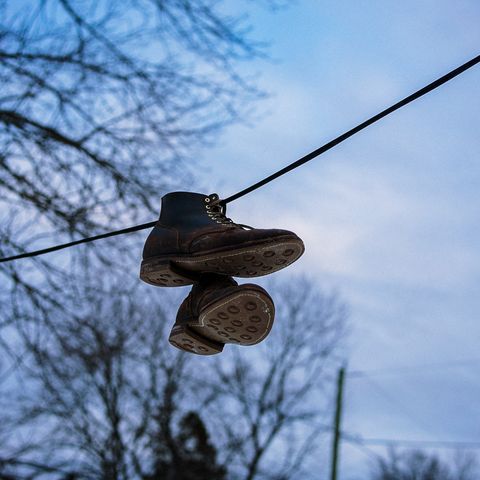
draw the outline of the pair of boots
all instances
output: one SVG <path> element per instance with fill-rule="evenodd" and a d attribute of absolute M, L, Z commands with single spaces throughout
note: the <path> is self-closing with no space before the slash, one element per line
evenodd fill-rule
<path fill-rule="evenodd" d="M 218 194 L 207 195 L 185 192 L 174 192 L 163 196 L 160 217 L 146 240 L 140 274 L 142 280 L 152 285 L 165 287 L 194 285 L 191 291 L 180 307 L 169 338 L 170 343 L 180 349 L 202 355 L 209 355 L 220 353 L 226 343 L 253 345 L 263 340 L 271 330 L 274 318 L 274 304 L 267 292 L 258 285 L 250 284 L 237 285 L 232 276 L 247 278 L 266 275 L 286 267 L 298 259 L 305 252 L 302 240 L 292 232 L 278 229 L 257 229 L 235 223 L 225 216 L 225 207 L 221 205 Z"/>

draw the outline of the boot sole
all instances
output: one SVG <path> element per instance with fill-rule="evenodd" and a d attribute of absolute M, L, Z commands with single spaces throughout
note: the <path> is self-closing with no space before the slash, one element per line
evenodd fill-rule
<path fill-rule="evenodd" d="M 272 301 L 268 296 L 257 291 L 246 291 L 233 294 L 205 308 L 200 314 L 197 320 L 185 325 L 175 325 L 170 333 L 169 342 L 174 346 L 182 350 L 201 355 L 211 355 L 219 353 L 223 350 L 224 344 L 228 343 L 246 346 L 257 344 L 267 337 L 272 328 L 274 317 L 274 306 Z"/>
<path fill-rule="evenodd" d="M 192 285 L 199 273 L 214 273 L 243 278 L 251 278 L 265 275 L 275 272 L 288 266 L 297 260 L 304 253 L 304 244 L 300 238 L 272 242 L 262 245 L 240 247 L 214 251 L 199 255 L 176 255 L 156 257 L 142 261 L 140 273 L 140 278 L 147 283 L 155 286 L 170 287 Z"/>

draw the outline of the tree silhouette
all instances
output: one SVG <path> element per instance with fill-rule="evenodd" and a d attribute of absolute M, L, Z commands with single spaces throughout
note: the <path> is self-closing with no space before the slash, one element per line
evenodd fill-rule
<path fill-rule="evenodd" d="M 243 111 L 242 104 L 259 93 L 235 71 L 237 61 L 255 57 L 261 53 L 239 21 L 221 14 L 217 2 L 210 0 L 183 1 L 129 0 L 118 2 L 110 0 L 75 2 L 68 0 L 39 0 L 31 2 L 0 2 L 0 79 L 2 86 L 0 97 L 0 192 L 2 204 L 24 214 L 23 225 L 41 220 L 43 233 L 81 234 L 111 227 L 113 223 L 135 219 L 158 208 L 158 192 L 185 182 L 189 156 L 223 126 L 232 121 Z M 3 230 L 5 237 L 2 249 L 20 250 L 35 243 L 19 230 L 18 219 L 12 218 L 14 231 Z"/>
<path fill-rule="evenodd" d="M 172 350 L 165 339 L 178 305 L 157 290 L 139 284 L 137 273 L 142 241 L 141 235 L 107 240 L 54 255 L 0 265 L 0 387 L 0 471 L 3 478 L 28 478 L 121 480 L 164 478 L 269 478 L 301 478 L 303 461 L 315 452 L 315 439 L 323 433 L 324 391 L 344 330 L 345 310 L 336 296 L 321 293 L 308 281 L 272 287 L 278 294 L 277 326 L 263 345 L 247 350 L 232 347 L 218 358 L 203 360 Z M 264 55 L 263 46 L 252 40 L 244 17 L 229 17 L 218 0 L 103 0 L 97 1 L 39 0 L 31 2 L 0 2 L 0 227 L 2 256 L 151 219 L 158 214 L 159 197 L 169 189 L 189 186 L 195 173 L 199 148 L 211 141 L 223 127 L 243 116 L 260 93 L 239 68 L 240 63 Z M 282 452 L 280 464 L 275 452 Z"/>
<path fill-rule="evenodd" d="M 246 107 L 261 94 L 239 71 L 239 63 L 263 55 L 263 48 L 250 37 L 245 19 L 223 14 L 223 5 L 215 0 L 124 0 L 89 0 L 78 2 L 67 0 L 35 0 L 27 2 L 0 2 L 0 257 L 157 218 L 160 197 L 170 189 L 189 188 L 199 165 L 196 159 L 201 147 L 211 142 L 222 128 L 246 114 Z M 80 308 L 76 291 L 65 288 L 72 276 L 96 289 L 98 281 L 87 272 L 91 266 L 101 264 L 111 278 L 137 275 L 143 236 L 133 235 L 69 250 L 57 255 L 0 265 L 0 347 L 14 365 L 21 359 L 23 346 L 11 342 L 20 338 L 14 331 L 19 317 L 54 328 L 50 319 Z"/>
<path fill-rule="evenodd" d="M 226 478 L 226 471 L 225 467 L 217 465 L 216 448 L 211 444 L 207 430 L 198 413 L 192 411 L 187 413 L 180 421 L 179 432 L 169 450 L 164 439 L 160 436 L 156 453 L 157 457 L 153 474 L 144 478 L 151 480 L 222 480 Z"/>
<path fill-rule="evenodd" d="M 371 475 L 372 480 L 474 480 L 478 478 L 479 471 L 476 457 L 470 454 L 457 454 L 453 462 L 449 463 L 435 455 L 418 450 L 408 451 L 399 453 L 392 449 L 387 458 L 379 458 Z"/>
<path fill-rule="evenodd" d="M 81 292 L 82 303 L 89 306 L 82 312 L 73 312 L 71 318 L 51 319 L 56 326 L 50 333 L 32 329 L 30 322 L 19 322 L 24 328 L 17 330 L 29 351 L 12 377 L 17 382 L 9 389 L 4 387 L 0 400 L 3 408 L 0 412 L 0 460 L 4 459 L 4 473 L 15 476 L 29 465 L 34 479 L 47 468 L 61 479 L 68 474 L 77 479 L 101 480 L 234 478 L 240 480 L 270 478 L 295 479 L 306 478 L 305 461 L 315 455 L 318 440 L 324 435 L 326 418 L 330 418 L 328 386 L 337 363 L 345 327 L 345 308 L 335 296 L 319 292 L 311 282 L 296 278 L 268 287 L 277 305 L 276 320 L 270 335 L 261 345 L 245 348 L 229 345 L 219 357 L 200 357 L 176 350 L 168 344 L 167 338 L 180 299 L 156 289 L 139 288 L 138 283 L 125 285 L 119 280 L 107 288 Z M 305 330 L 310 335 L 298 335 Z"/>

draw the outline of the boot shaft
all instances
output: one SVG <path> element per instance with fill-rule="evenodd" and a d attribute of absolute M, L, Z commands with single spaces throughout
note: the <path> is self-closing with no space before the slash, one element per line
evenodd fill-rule
<path fill-rule="evenodd" d="M 194 229 L 217 224 L 207 213 L 207 208 L 209 199 L 208 196 L 200 193 L 182 192 L 171 192 L 162 197 L 161 209 L 159 222 L 163 225 L 180 229 Z"/>

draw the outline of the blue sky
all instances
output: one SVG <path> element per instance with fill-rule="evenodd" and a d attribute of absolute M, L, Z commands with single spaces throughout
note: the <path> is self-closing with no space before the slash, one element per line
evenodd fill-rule
<path fill-rule="evenodd" d="M 478 412 L 480 354 L 478 350 L 480 335 L 480 225 L 480 136 L 480 67 L 476 67 L 434 92 L 371 127 L 317 159 L 229 206 L 229 215 L 237 221 L 261 227 L 291 228 L 306 242 L 306 255 L 285 273 L 307 272 L 324 288 L 337 288 L 351 307 L 350 370 L 385 370 L 385 374 L 347 380 L 344 429 L 371 438 L 480 441 L 480 423 Z M 225 197 L 272 173 L 480 53 L 480 3 L 476 1 L 324 1 L 300 0 L 272 15 L 258 7 L 251 15 L 257 37 L 271 40 L 270 52 L 275 61 L 245 65 L 245 72 L 259 75 L 260 83 L 272 96 L 259 106 L 259 116 L 248 125 L 232 126 L 203 157 L 211 172 L 202 182 Z M 345 444 L 342 448 L 341 479 L 359 478 L 369 456 Z M 231 9 L 243 8 L 245 2 L 231 2 Z M 418 366 L 422 368 L 394 372 L 396 368 Z M 467 359 L 467 365 L 451 365 Z"/>
<path fill-rule="evenodd" d="M 322 156 L 229 206 L 228 214 L 238 222 L 265 228 L 274 227 L 292 229 L 305 240 L 306 253 L 296 264 L 276 276 L 307 272 L 323 289 L 337 289 L 350 306 L 349 370 L 371 372 L 365 377 L 347 377 L 343 429 L 367 438 L 425 440 L 480 441 L 479 397 L 480 337 L 480 199 L 480 65 L 426 96 L 362 132 Z M 245 62 L 243 72 L 258 77 L 259 84 L 272 95 L 258 105 L 257 115 L 246 124 L 233 125 L 219 138 L 216 146 L 204 152 L 203 161 L 209 172 L 197 181 L 225 198 L 307 153 L 480 53 L 480 2 L 476 0 L 369 0 L 297 0 L 274 14 L 252 2 L 229 0 L 228 7 L 232 12 L 251 9 L 255 37 L 270 41 L 271 61 Z M 347 480 L 361 479 L 370 459 L 364 451 L 342 443 L 340 479 Z M 324 480 L 328 470 L 318 469 Z M 382 454 L 382 447 L 368 447 Z M 331 444 L 325 439 L 325 454 Z"/>

